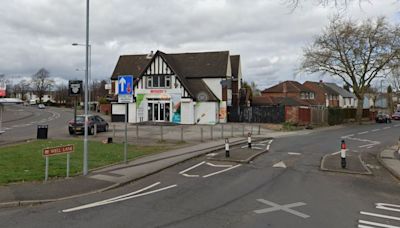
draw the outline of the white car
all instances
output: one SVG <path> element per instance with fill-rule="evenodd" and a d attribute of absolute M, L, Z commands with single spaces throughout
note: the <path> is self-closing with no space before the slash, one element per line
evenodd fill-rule
<path fill-rule="evenodd" d="M 38 107 L 40 109 L 45 109 L 45 105 L 43 104 L 39 104 Z"/>

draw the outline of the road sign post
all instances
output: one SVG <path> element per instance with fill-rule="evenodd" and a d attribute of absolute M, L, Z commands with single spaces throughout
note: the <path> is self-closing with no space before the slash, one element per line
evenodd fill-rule
<path fill-rule="evenodd" d="M 74 135 L 76 135 L 76 124 L 77 108 L 78 96 L 80 96 L 82 92 L 82 80 L 70 80 L 69 83 L 69 88 L 68 92 L 69 96 L 75 97 L 74 108 Z"/>
<path fill-rule="evenodd" d="M 131 75 L 124 75 L 118 77 L 118 103 L 124 103 L 126 104 L 125 115 L 125 130 L 124 151 L 124 162 L 127 163 L 127 140 L 128 140 L 127 136 L 127 132 L 128 114 L 129 110 L 128 103 L 132 103 L 133 101 L 133 76 Z"/>
<path fill-rule="evenodd" d="M 70 167 L 70 153 L 74 152 L 74 145 L 70 145 L 61 146 L 57 147 L 45 148 L 42 150 L 42 154 L 45 158 L 45 181 L 49 180 L 48 179 L 49 159 L 50 156 L 53 156 L 67 153 L 66 173 L 66 177 L 68 178 L 69 177 Z"/>

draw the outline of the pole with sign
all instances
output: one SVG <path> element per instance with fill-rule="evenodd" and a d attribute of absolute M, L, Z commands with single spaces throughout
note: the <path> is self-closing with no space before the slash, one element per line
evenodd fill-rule
<path fill-rule="evenodd" d="M 77 104 L 78 96 L 82 95 L 81 94 L 82 88 L 82 81 L 80 80 L 70 80 L 69 83 L 69 88 L 68 92 L 69 96 L 73 96 L 75 97 L 74 110 L 74 134 L 76 134 L 76 124 L 77 108 Z"/>
<path fill-rule="evenodd" d="M 45 171 L 45 181 L 49 180 L 48 179 L 49 158 L 51 156 L 53 156 L 67 153 L 67 160 L 66 175 L 67 179 L 69 177 L 70 165 L 70 153 L 74 152 L 74 145 L 70 144 L 72 145 L 58 146 L 60 147 L 45 148 L 43 149 L 42 154 L 45 158 L 45 164 L 46 162 Z"/>
<path fill-rule="evenodd" d="M 124 162 L 127 163 L 127 133 L 128 113 L 128 103 L 132 103 L 133 101 L 133 76 L 131 75 L 126 75 L 122 76 L 118 76 L 118 103 L 124 103 L 126 104 L 125 113 L 125 131 L 124 150 Z"/>

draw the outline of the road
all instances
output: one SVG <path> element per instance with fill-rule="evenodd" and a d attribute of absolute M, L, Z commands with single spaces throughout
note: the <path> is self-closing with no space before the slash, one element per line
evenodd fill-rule
<path fill-rule="evenodd" d="M 73 112 L 71 109 L 48 107 L 44 109 L 38 109 L 37 106 L 8 105 L 5 108 L 4 118 L 2 127 L 5 132 L 0 137 L 0 145 L 12 142 L 31 139 L 35 139 L 37 135 L 37 125 L 48 125 L 48 137 L 53 138 L 68 137 L 67 122 L 73 118 Z"/>
<path fill-rule="evenodd" d="M 233 164 L 217 162 L 202 163 L 207 158 L 201 157 L 179 164 L 120 188 L 106 192 L 68 200 L 31 207 L 0 209 L 1 227 L 180 227 L 299 227 L 303 228 L 318 227 L 330 228 L 345 227 L 379 227 L 400 228 L 400 182 L 389 174 L 376 160 L 376 152 L 396 143 L 400 132 L 400 121 L 389 124 L 352 125 L 329 130 L 317 131 L 313 133 L 274 139 L 269 152 L 260 156 L 250 164 Z M 361 154 L 374 175 L 359 175 L 319 171 L 321 156 L 340 150 L 340 140 L 345 137 L 349 149 Z M 378 142 L 371 145 L 370 141 Z"/>

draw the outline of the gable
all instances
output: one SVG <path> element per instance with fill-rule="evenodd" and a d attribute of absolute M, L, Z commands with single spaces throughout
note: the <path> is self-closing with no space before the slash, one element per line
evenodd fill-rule
<path fill-rule="evenodd" d="M 170 67 L 169 66 L 164 60 L 163 58 L 158 55 L 155 55 L 147 69 L 143 75 L 147 76 L 148 75 L 172 75 L 174 74 Z"/>

